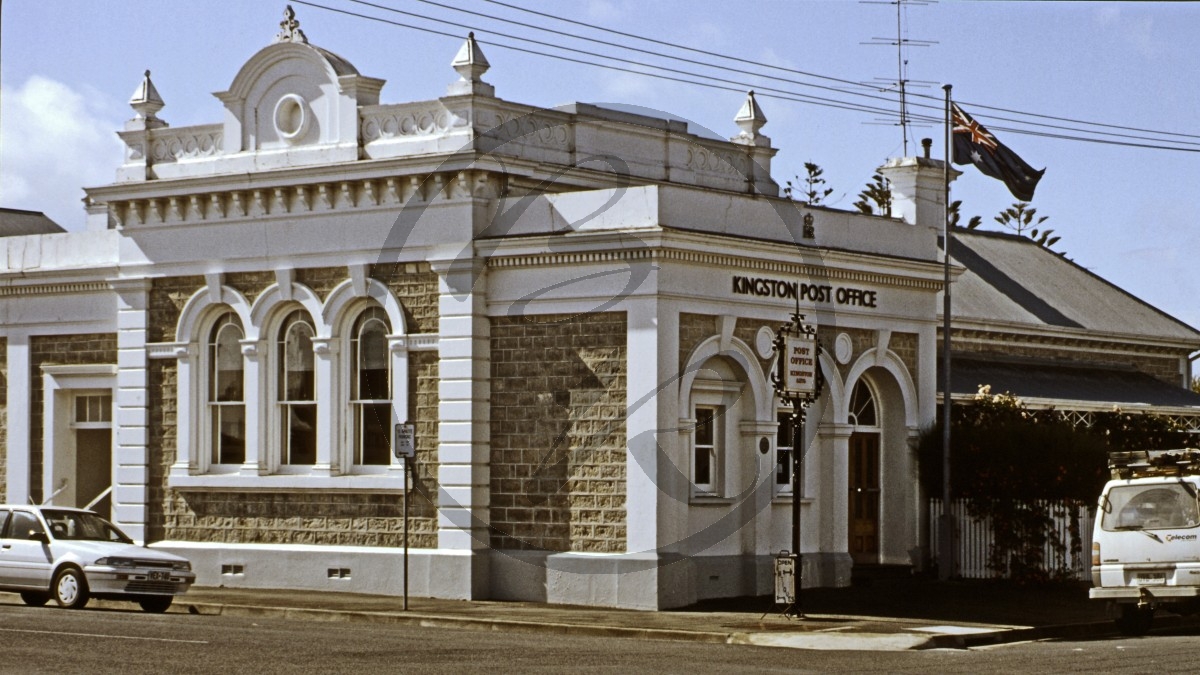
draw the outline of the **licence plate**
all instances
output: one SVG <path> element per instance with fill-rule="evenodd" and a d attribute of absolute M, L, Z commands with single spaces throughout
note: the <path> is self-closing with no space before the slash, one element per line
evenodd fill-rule
<path fill-rule="evenodd" d="M 148 573 L 148 579 L 152 581 L 170 581 L 170 573 L 163 571 L 152 571 Z"/>
<path fill-rule="evenodd" d="M 1165 572 L 1145 572 L 1137 574 L 1134 580 L 1135 584 L 1140 585 L 1164 585 L 1166 582 L 1166 576 Z"/>

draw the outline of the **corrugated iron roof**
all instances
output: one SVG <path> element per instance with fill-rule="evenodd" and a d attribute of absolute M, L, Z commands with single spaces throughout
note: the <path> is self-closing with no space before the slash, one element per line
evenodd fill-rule
<path fill-rule="evenodd" d="M 1023 236 L 974 230 L 956 229 L 951 253 L 954 261 L 967 269 L 953 286 L 953 319 L 974 322 L 1028 324 L 1032 329 L 1051 327 L 1082 330 L 1095 333 L 1182 342 L 1181 347 L 1200 348 L 1200 331 L 1172 317 L 1062 256 Z"/>
<path fill-rule="evenodd" d="M 1021 398 L 1052 399 L 1067 402 L 1083 402 L 1122 405 L 1145 405 L 1175 407 L 1200 407 L 1200 395 L 1180 386 L 1174 386 L 1131 368 L 1124 369 L 1115 367 L 1000 358 L 974 358 L 952 354 L 951 373 L 951 389 L 953 394 L 975 395 L 980 385 L 990 385 L 992 393 L 1009 392 Z"/>

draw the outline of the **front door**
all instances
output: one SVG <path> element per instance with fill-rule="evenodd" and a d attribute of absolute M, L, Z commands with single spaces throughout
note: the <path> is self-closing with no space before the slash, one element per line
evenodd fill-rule
<path fill-rule="evenodd" d="M 75 437 L 75 485 L 73 506 L 83 508 L 91 504 L 90 508 L 106 519 L 111 518 L 112 456 L 112 394 L 78 394 L 75 399 L 75 414 L 72 426 Z M 67 499 L 56 503 L 67 503 Z"/>
<path fill-rule="evenodd" d="M 850 438 L 849 449 L 849 548 L 854 564 L 875 564 L 879 562 L 880 480 L 879 449 L 879 433 L 853 433 Z"/>

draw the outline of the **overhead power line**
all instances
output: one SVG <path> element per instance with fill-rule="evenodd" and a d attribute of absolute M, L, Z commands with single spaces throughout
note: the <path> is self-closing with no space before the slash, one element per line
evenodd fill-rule
<path fill-rule="evenodd" d="M 489 4 L 512 8 L 514 10 L 570 24 L 639 40 L 667 47 L 686 50 L 693 53 L 710 55 L 720 59 L 726 59 L 748 65 L 797 74 L 801 76 L 825 79 L 848 84 L 859 84 L 846 79 L 842 79 L 770 64 L 718 53 L 660 40 L 585 22 L 534 10 L 498 0 L 481 0 Z M 1023 115 L 1035 118 L 1055 120 L 1075 124 L 1082 124 L 1126 131 L 1137 131 L 1162 136 L 1176 136 L 1186 138 L 1200 138 L 1200 135 L 1171 131 L 1160 131 L 1120 125 L 1115 125 L 1077 119 L 1058 117 L 1051 115 L 1024 112 L 1007 108 L 1000 108 L 983 103 L 961 101 L 973 108 L 994 110 L 1005 113 Z M 942 97 L 936 96 L 913 94 L 937 102 L 935 108 L 942 108 Z"/>
<path fill-rule="evenodd" d="M 894 115 L 896 110 L 858 102 L 803 93 L 756 83 L 585 50 L 403 10 L 366 0 L 348 0 L 356 4 L 444 26 L 473 31 L 543 48 L 564 51 L 571 55 L 558 54 L 488 39 L 483 44 L 536 56 L 718 90 L 741 92 L 752 88 L 763 98 L 803 103 L 862 113 Z M 1137 132 L 1186 138 L 1200 138 L 1196 135 L 1139 129 L 1010 110 L 976 103 L 963 102 L 974 109 L 997 110 L 1013 114 L 1135 132 L 1128 134 L 994 116 L 990 119 L 1036 127 L 1032 129 L 988 125 L 992 130 L 1066 140 L 1151 149 L 1200 152 L 1200 143 L 1181 140 L 1145 137 Z M 630 46 L 455 7 L 432 0 L 415 0 L 421 3 L 555 35 L 635 52 L 645 55 L 782 83 L 894 104 L 894 98 L 764 74 Z M 867 86 L 860 83 L 757 62 L 667 42 L 560 17 L 494 0 L 484 0 L 493 4 L 621 36 L 763 68 L 787 72 L 861 88 Z M 298 4 L 420 32 L 459 39 L 463 35 L 304 0 L 295 0 Z M 941 115 L 910 114 L 912 120 L 942 123 Z M 944 105 L 940 101 L 937 105 L 910 103 L 913 107 L 941 110 Z M 621 65 L 593 61 L 588 58 L 612 61 Z M 1071 133 L 1038 130 L 1049 129 Z"/>

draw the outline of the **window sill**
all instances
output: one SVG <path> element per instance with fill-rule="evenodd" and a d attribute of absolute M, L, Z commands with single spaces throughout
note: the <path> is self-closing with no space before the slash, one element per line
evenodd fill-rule
<path fill-rule="evenodd" d="M 175 475 L 168 477 L 168 487 L 183 491 L 275 491 L 342 491 L 357 492 L 388 491 L 404 491 L 405 483 L 403 471 L 384 474 L 355 474 L 335 476 L 320 476 L 296 474 L 281 474 L 261 476 L 252 476 L 228 474 Z"/>
<path fill-rule="evenodd" d="M 701 493 L 692 495 L 689 501 L 689 505 L 702 506 L 712 506 L 729 505 L 733 504 L 737 501 L 730 497 Z"/>
<path fill-rule="evenodd" d="M 772 499 L 772 504 L 789 504 L 793 502 L 791 493 L 782 493 L 780 494 L 776 494 Z M 815 500 L 811 497 L 802 497 L 800 501 L 802 505 L 812 504 Z"/>

